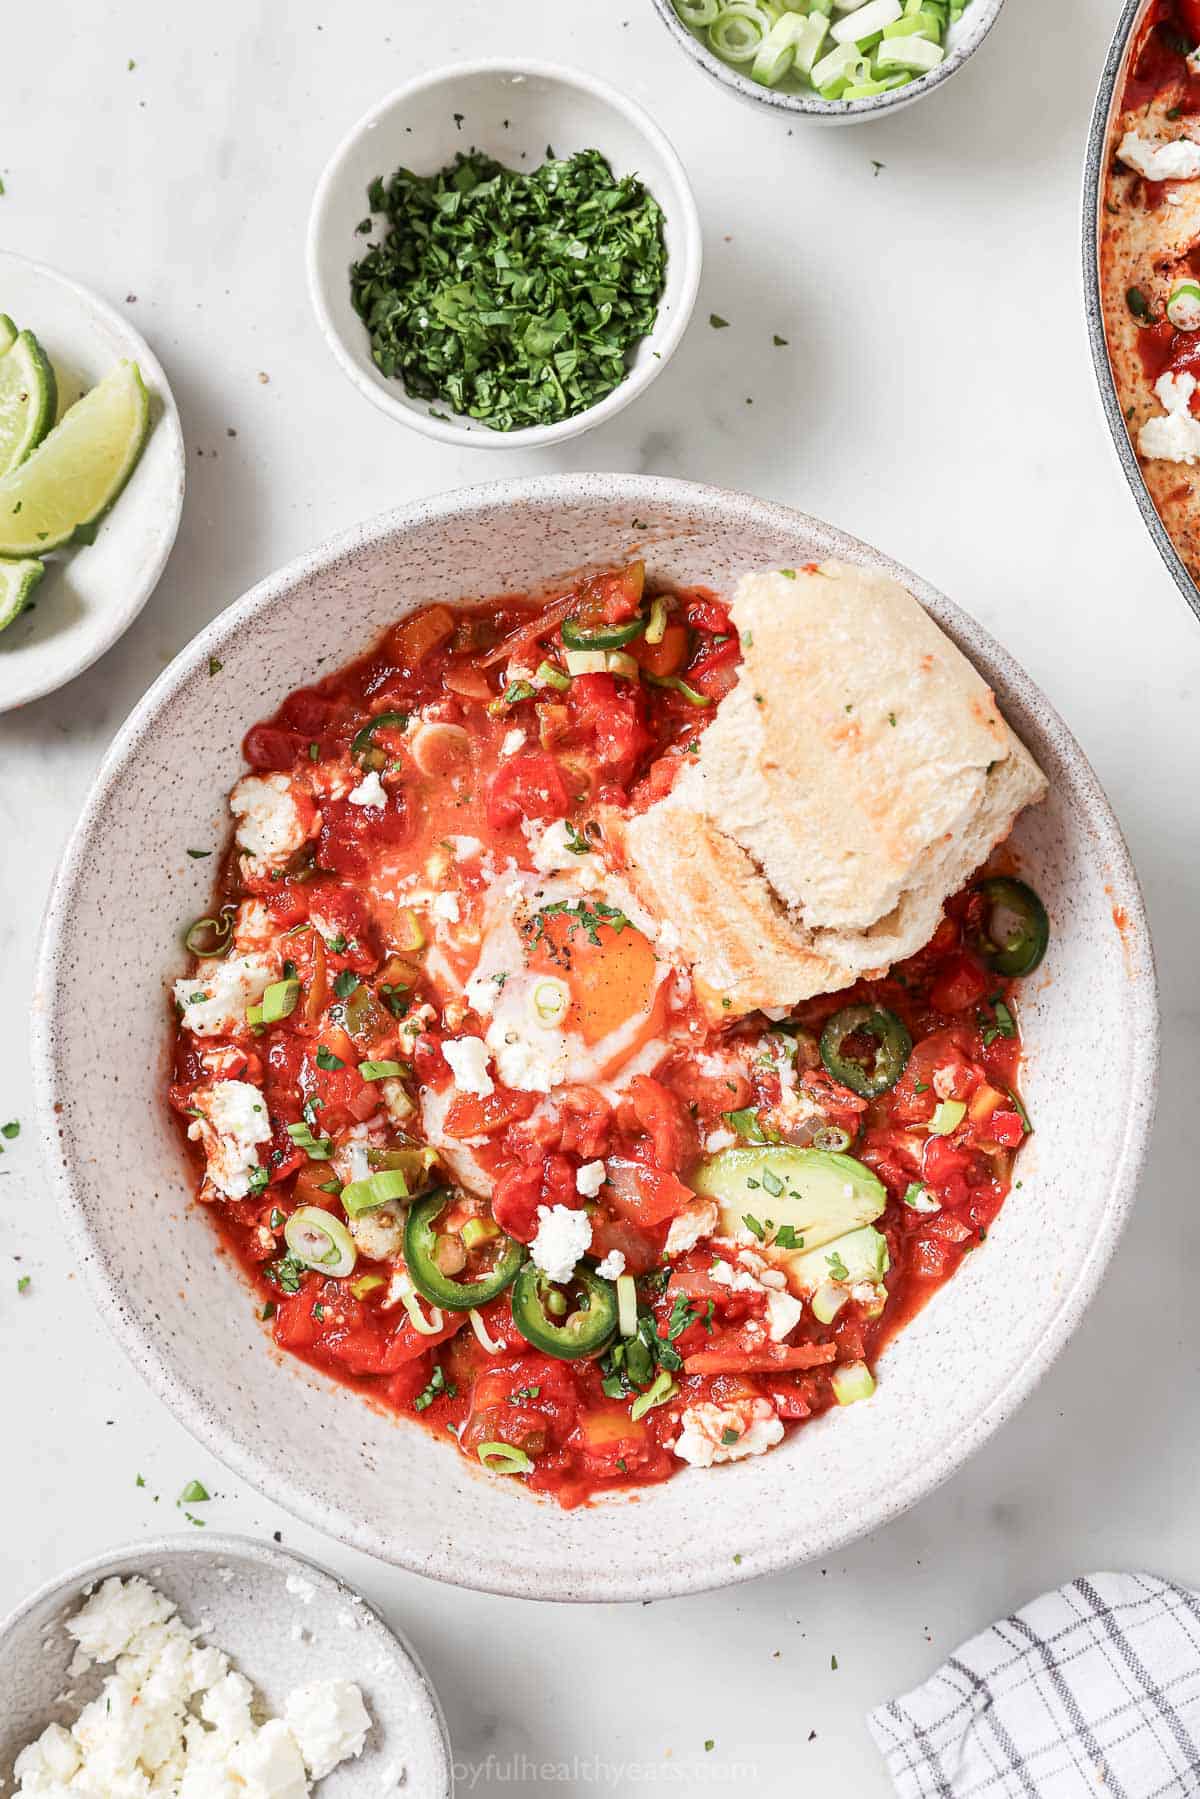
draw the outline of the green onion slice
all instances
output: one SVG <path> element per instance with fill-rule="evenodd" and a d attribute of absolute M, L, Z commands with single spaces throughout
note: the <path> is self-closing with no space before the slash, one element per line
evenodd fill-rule
<path fill-rule="evenodd" d="M 307 1121 L 287 1125 L 288 1135 L 297 1148 L 306 1152 L 310 1159 L 322 1161 L 331 1159 L 332 1145 L 330 1138 L 315 1138 Z"/>
<path fill-rule="evenodd" d="M 771 17 L 757 7 L 731 5 L 724 8 L 708 29 L 709 42 L 713 50 L 726 61 L 736 64 L 752 62 L 772 24 Z"/>
<path fill-rule="evenodd" d="M 634 1399 L 630 1409 L 631 1421 L 638 1422 L 648 1411 L 665 1403 L 679 1391 L 678 1386 L 666 1370 L 661 1370 L 648 1390 Z"/>
<path fill-rule="evenodd" d="M 393 1200 L 409 1198 L 408 1183 L 403 1169 L 385 1169 L 347 1184 L 341 1192 L 341 1202 L 347 1215 L 353 1217 Z"/>
<path fill-rule="evenodd" d="M 702 694 L 687 683 L 680 676 L 658 676 L 643 670 L 643 677 L 649 684 L 677 692 L 691 704 L 700 707 L 706 707 L 712 704 L 711 698 Z"/>
<path fill-rule="evenodd" d="M 352 1273 L 357 1259 L 357 1251 L 353 1240 L 345 1226 L 331 1214 L 318 1207 L 308 1206 L 300 1208 L 288 1218 L 284 1231 L 286 1244 L 293 1257 L 305 1266 L 333 1278 L 343 1278 Z"/>
<path fill-rule="evenodd" d="M 184 937 L 185 946 L 191 954 L 203 959 L 213 959 L 225 956 L 231 947 L 233 939 L 233 926 L 237 908 L 232 905 L 225 905 L 220 910 L 218 917 L 206 917 L 196 920 L 188 929 Z"/>
<path fill-rule="evenodd" d="M 542 660 L 535 672 L 535 678 L 540 684 L 548 686 L 560 691 L 567 691 L 570 686 L 570 677 L 547 660 Z"/>
<path fill-rule="evenodd" d="M 967 1108 L 965 1102 L 957 1100 L 944 1100 L 939 1102 L 929 1123 L 929 1129 L 932 1134 L 940 1136 L 947 1136 L 957 1129 L 965 1116 Z"/>
<path fill-rule="evenodd" d="M 484 1442 L 479 1445 L 477 1451 L 478 1459 L 489 1472 L 507 1475 L 532 1472 L 533 1462 L 524 1451 L 507 1444 L 498 1442 Z"/>
<path fill-rule="evenodd" d="M 364 1080 L 369 1082 L 393 1078 L 402 1078 L 405 1072 L 404 1065 L 397 1061 L 391 1060 L 372 1061 L 368 1060 L 359 1064 L 358 1072 Z"/>
<path fill-rule="evenodd" d="M 1188 332 L 1200 329 L 1200 284 L 1194 281 L 1183 281 L 1172 290 L 1166 308 L 1168 319 L 1177 329 Z"/>
<path fill-rule="evenodd" d="M 618 1327 L 620 1335 L 626 1338 L 633 1337 L 638 1331 L 636 1284 L 633 1275 L 623 1274 L 616 1279 L 616 1288 L 618 1311 Z"/>
<path fill-rule="evenodd" d="M 694 30 L 705 29 L 717 19 L 721 10 L 719 0 L 675 0 L 675 9 L 682 22 Z"/>
<path fill-rule="evenodd" d="M 668 611 L 666 599 L 660 596 L 652 600 L 645 636 L 646 644 L 657 645 L 663 641 L 668 620 Z"/>
<path fill-rule="evenodd" d="M 277 1022 L 290 1015 L 295 1009 L 299 998 L 301 985 L 299 979 L 289 978 L 269 985 L 264 992 L 261 1007 L 263 1024 L 269 1024 Z"/>

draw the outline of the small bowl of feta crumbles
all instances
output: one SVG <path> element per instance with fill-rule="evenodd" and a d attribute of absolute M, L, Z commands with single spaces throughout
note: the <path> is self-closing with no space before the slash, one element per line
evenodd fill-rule
<path fill-rule="evenodd" d="M 15 1796 L 77 1791 L 114 1798 L 151 1791 L 162 1799 L 198 1799 L 234 1791 L 250 1799 L 341 1799 L 397 1791 L 442 1797 L 452 1792 L 450 1749 L 439 1704 L 414 1653 L 359 1596 L 318 1566 L 282 1550 L 231 1536 L 204 1540 L 168 1538 L 122 1548 L 75 1569 L 38 1591 L 0 1626 L 0 1789 Z"/>

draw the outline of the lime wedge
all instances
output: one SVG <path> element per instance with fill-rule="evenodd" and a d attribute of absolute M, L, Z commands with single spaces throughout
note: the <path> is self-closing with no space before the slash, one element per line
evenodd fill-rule
<path fill-rule="evenodd" d="M 23 559 L 15 562 L 0 562 L 0 632 L 13 622 L 28 606 L 31 594 L 45 572 L 43 563 L 35 559 Z"/>
<path fill-rule="evenodd" d="M 138 460 L 149 428 L 149 400 L 136 363 L 122 361 L 109 375 L 73 406 L 26 461 L 0 480 L 0 557 L 16 558 L 40 555 L 67 542 L 77 532 L 98 522 L 116 499 Z M 0 370 L 9 358 L 0 358 Z"/>
<path fill-rule="evenodd" d="M 0 356 L 0 477 L 22 463 L 47 434 L 53 424 L 57 403 L 57 391 L 53 368 L 32 331 L 22 330 Z M 0 321 L 0 334 L 4 324 L 12 321 Z"/>
<path fill-rule="evenodd" d="M 6 314 L 0 313 L 0 355 L 3 355 L 16 339 L 17 329 L 12 319 Z"/>

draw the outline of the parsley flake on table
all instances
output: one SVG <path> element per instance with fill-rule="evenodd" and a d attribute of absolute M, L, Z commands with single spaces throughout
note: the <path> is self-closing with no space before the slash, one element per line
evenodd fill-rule
<path fill-rule="evenodd" d="M 368 329 L 375 364 L 417 398 L 438 401 L 499 431 L 551 424 L 583 412 L 611 393 L 628 373 L 627 356 L 654 326 L 667 263 L 661 209 L 635 176 L 616 178 L 601 153 L 591 148 L 527 172 L 510 169 L 477 151 L 457 155 L 453 164 L 428 178 L 401 167 L 389 179 L 375 178 L 368 190 L 370 209 L 388 220 L 387 236 L 350 269 L 352 303 Z"/>

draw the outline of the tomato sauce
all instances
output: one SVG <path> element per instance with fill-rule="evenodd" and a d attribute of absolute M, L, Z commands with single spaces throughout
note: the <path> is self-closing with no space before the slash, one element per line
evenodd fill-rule
<path fill-rule="evenodd" d="M 170 1098 L 199 1153 L 200 1199 L 253 1285 L 276 1344 L 390 1411 L 419 1421 L 465 1454 L 573 1507 L 610 1488 L 660 1482 L 683 1465 L 674 1451 L 685 1410 L 698 1404 L 746 1409 L 791 1428 L 831 1407 L 838 1367 L 866 1363 L 984 1241 L 1004 1201 L 1027 1122 L 1016 1094 L 1021 1056 L 1010 983 L 989 972 L 972 949 L 975 892 L 952 899 L 930 945 L 882 979 L 806 1003 L 773 1025 L 759 1014 L 714 1028 L 645 922 L 622 911 L 602 865 L 605 809 L 645 808 L 666 793 L 738 675 L 738 636 L 719 597 L 699 588 L 666 595 L 658 626 L 571 668 L 562 621 L 620 639 L 647 611 L 638 564 L 547 600 L 422 609 L 389 629 L 366 656 L 291 696 L 244 738 L 249 771 L 231 798 L 244 822 L 222 868 L 214 915 L 233 939 L 228 957 L 201 961 L 176 991 L 182 1015 Z M 823 1325 L 808 1304 L 778 1340 L 764 1331 L 772 1289 L 738 1271 L 771 1248 L 764 1220 L 752 1219 L 736 1241 L 706 1232 L 690 1246 L 666 1247 L 698 1205 L 690 1181 L 706 1155 L 735 1137 L 807 1146 L 824 1130 L 883 1183 L 888 1271 L 876 1293 L 855 1291 Z M 434 1143 L 431 1178 L 453 1192 L 436 1245 L 449 1278 L 498 1240 L 530 1245 L 547 1208 L 587 1213 L 590 1264 L 632 1275 L 653 1377 L 630 1384 L 608 1352 L 573 1360 L 546 1353 L 521 1332 L 510 1287 L 470 1311 L 434 1306 L 412 1289 L 401 1206 L 349 1216 L 348 1190 Z M 817 1041 L 830 1016 L 860 999 L 884 1006 L 907 1026 L 913 1052 L 892 1091 L 865 1100 L 824 1069 Z M 189 1028 L 190 1010 L 247 956 L 259 958 L 292 1005 L 283 1016 Z M 260 1096 L 253 1168 L 239 1177 L 212 1147 L 205 1098 L 222 1082 Z M 538 1006 L 562 1007 L 570 1067 L 550 1088 L 521 1073 L 528 1004 L 504 1012 L 523 981 Z M 353 1239 L 350 1273 L 328 1274 L 292 1254 L 289 1224 L 300 1210 Z M 463 1042 L 494 1044 L 487 1078 L 462 1077 Z M 548 832 L 564 853 L 550 873 L 540 866 Z M 940 1135 L 934 1121 L 948 1098 L 962 1116 Z M 292 837 L 266 845 L 282 816 Z"/>

